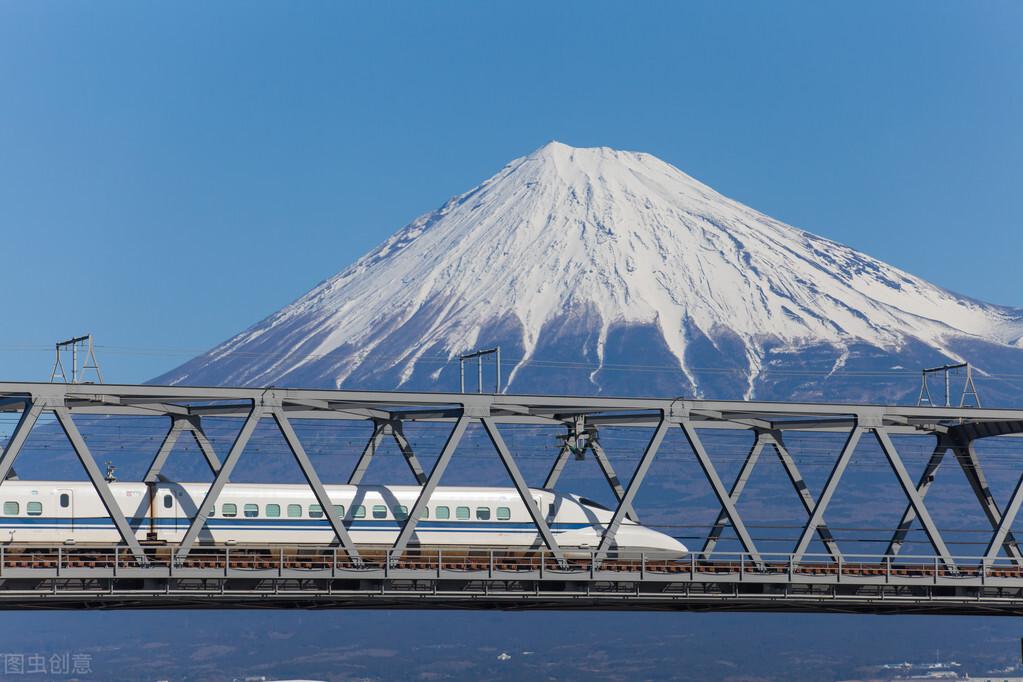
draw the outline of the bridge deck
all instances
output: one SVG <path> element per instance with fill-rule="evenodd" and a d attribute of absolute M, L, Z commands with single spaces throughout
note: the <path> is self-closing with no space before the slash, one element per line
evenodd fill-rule
<path fill-rule="evenodd" d="M 148 565 L 140 566 L 125 546 L 58 547 L 7 545 L 0 548 L 0 608 L 197 608 L 286 607 L 331 608 L 541 608 L 806 610 L 878 613 L 910 612 L 1023 615 L 1023 569 L 1003 559 L 993 561 L 978 557 L 957 557 L 955 570 L 933 557 L 862 556 L 834 562 L 829 556 L 723 554 L 704 559 L 694 554 L 678 560 L 634 555 L 627 558 L 571 557 L 560 563 L 552 553 L 514 554 L 486 549 L 464 550 L 364 551 L 358 565 L 336 547 L 253 546 L 239 547 L 197 547 L 186 560 L 176 560 L 173 547 L 147 547 Z"/>

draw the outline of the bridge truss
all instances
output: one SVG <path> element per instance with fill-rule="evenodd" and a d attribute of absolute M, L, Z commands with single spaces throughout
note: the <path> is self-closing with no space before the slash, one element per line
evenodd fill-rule
<path fill-rule="evenodd" d="M 1023 410 L 668 399 L 228 388 L 0 383 L 0 410 L 20 415 L 0 458 L 0 482 L 6 480 L 41 415 L 50 414 L 66 436 L 122 538 L 119 545 L 41 547 L 10 543 L 0 546 L 0 608 L 301 606 L 312 607 L 745 609 L 1023 614 L 1023 554 L 1011 530 L 1023 503 L 1023 475 L 1002 507 L 995 501 L 975 446 L 982 439 L 1023 434 Z M 352 542 L 345 519 L 327 514 L 336 541 L 325 547 L 210 547 L 199 542 L 204 525 L 261 420 L 273 421 L 323 510 L 334 508 L 292 420 L 361 420 L 373 430 L 347 482 L 358 485 L 384 439 L 393 439 L 421 490 L 391 548 L 360 548 Z M 178 438 L 193 437 L 214 478 L 179 545 L 149 547 L 136 538 L 138 520 L 124 516 L 74 417 L 89 415 L 167 417 L 169 427 L 142 480 L 156 482 Z M 481 426 L 515 489 L 529 508 L 542 543 L 536 552 L 515 555 L 487 550 L 450 552 L 416 547 L 416 524 L 472 423 Z M 667 434 L 675 428 L 684 436 L 721 510 L 699 548 L 679 560 L 616 555 L 614 539 L 624 519 L 636 517 L 634 503 Z M 618 501 L 599 543 L 588 555 L 564 550 L 535 506 L 516 457 L 501 432 L 510 425 L 565 429 L 542 487 L 555 488 L 569 458 L 590 452 Z M 844 554 L 824 518 L 860 441 L 874 438 L 907 502 L 883 555 Z M 737 506 L 752 472 L 766 451 L 776 454 L 807 516 L 791 552 L 762 552 Z M 949 455 L 959 465 L 992 530 L 982 556 L 953 555 L 925 502 L 937 471 Z M 820 491 L 813 495 L 785 441 L 794 432 L 840 433 L 845 440 Z M 703 438 L 710 431 L 739 430 L 751 433 L 752 444 L 732 485 L 725 483 Z M 623 482 L 599 439 L 602 428 L 636 429 L 650 436 L 634 470 Z M 416 422 L 447 424 L 450 430 L 429 472 L 424 469 L 404 430 Z M 931 435 L 934 447 L 921 475 L 913 480 L 891 436 Z M 204 432 L 204 418 L 235 418 L 241 425 L 229 450 L 221 458 Z M 913 524 L 921 526 L 934 552 L 910 556 L 901 551 Z M 740 551 L 720 551 L 724 532 L 734 537 Z M 826 552 L 809 552 L 816 538 Z"/>

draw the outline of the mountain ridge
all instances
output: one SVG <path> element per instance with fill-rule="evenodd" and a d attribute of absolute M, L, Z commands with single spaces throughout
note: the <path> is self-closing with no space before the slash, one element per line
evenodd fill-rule
<path fill-rule="evenodd" d="M 802 353 L 824 380 L 868 356 L 874 369 L 926 362 L 975 360 L 979 348 L 1002 348 L 1015 358 L 1023 333 L 1023 311 L 963 297 L 841 244 L 785 224 L 725 196 L 650 154 L 606 148 L 574 148 L 555 141 L 507 164 L 494 176 L 409 223 L 365 256 L 276 313 L 155 381 L 159 382 L 388 388 L 452 388 L 458 353 L 499 343 L 515 364 L 506 374 L 509 389 L 581 392 L 643 392 L 605 372 L 610 359 L 628 365 L 639 355 L 679 374 L 653 382 L 656 390 L 715 397 L 773 397 L 763 376 L 767 369 L 780 376 L 793 353 Z M 560 363 L 565 380 L 543 371 L 544 363 Z M 700 367 L 728 370 L 727 379 L 707 377 Z"/>

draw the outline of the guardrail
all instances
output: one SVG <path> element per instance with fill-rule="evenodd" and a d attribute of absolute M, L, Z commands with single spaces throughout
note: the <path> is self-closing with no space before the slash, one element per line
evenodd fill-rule
<path fill-rule="evenodd" d="M 693 553 L 680 558 L 654 553 L 610 554 L 601 560 L 595 552 L 569 552 L 561 563 L 550 551 L 525 552 L 486 548 L 447 548 L 411 549 L 402 551 L 363 549 L 356 563 L 339 547 L 295 546 L 253 546 L 249 545 L 196 547 L 184 561 L 176 558 L 174 545 L 147 547 L 145 564 L 124 546 L 80 546 L 0 545 L 0 580 L 12 578 L 190 578 L 221 579 L 233 578 L 372 579 L 506 579 L 563 581 L 736 582 L 783 584 L 819 583 L 834 584 L 929 584 L 958 586 L 996 584 L 1023 586 L 1023 569 L 1008 558 L 954 557 L 954 568 L 935 556 L 845 555 L 836 561 L 826 554 L 753 554 L 737 552 L 715 552 L 706 556 Z"/>

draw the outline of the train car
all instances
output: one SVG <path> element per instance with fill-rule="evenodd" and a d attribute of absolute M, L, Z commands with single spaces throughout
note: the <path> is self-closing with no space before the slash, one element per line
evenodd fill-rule
<path fill-rule="evenodd" d="M 199 544 L 261 544 L 324 545 L 335 539 L 326 514 L 336 514 L 348 528 L 353 541 L 359 546 L 386 547 L 393 543 L 422 489 L 417 486 L 325 486 L 333 508 L 323 510 L 308 485 L 226 484 L 198 539 Z M 96 490 L 87 482 L 7 480 L 0 487 L 0 542 L 35 543 L 115 543 L 121 539 Z M 437 487 L 417 525 L 410 546 L 479 547 L 526 549 L 540 547 L 543 543 L 520 496 L 514 488 L 486 487 Z M 206 483 L 180 483 L 165 481 L 155 484 L 111 482 L 114 498 L 140 541 L 172 544 L 180 542 L 209 487 Z M 590 551 L 597 547 L 613 512 L 581 496 L 531 488 L 531 500 L 545 518 L 560 547 Z M 684 556 L 688 549 L 674 538 L 626 519 L 617 531 L 614 550 Z"/>

